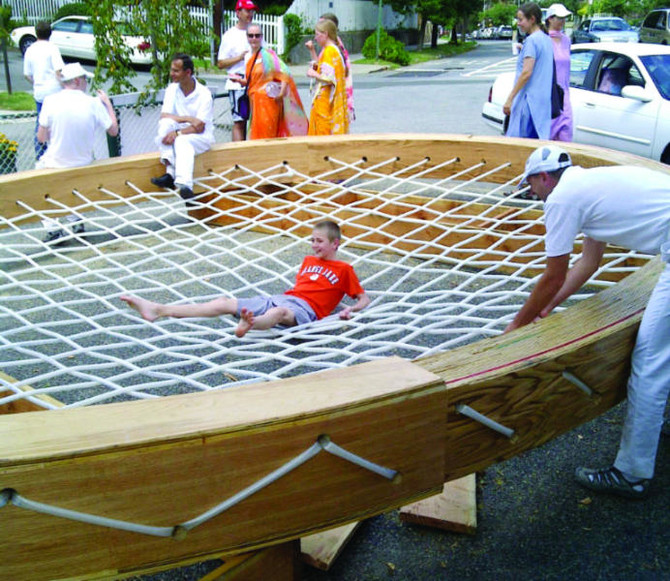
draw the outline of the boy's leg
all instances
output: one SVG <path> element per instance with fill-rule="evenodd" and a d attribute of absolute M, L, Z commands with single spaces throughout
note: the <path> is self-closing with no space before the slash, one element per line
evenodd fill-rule
<path fill-rule="evenodd" d="M 182 304 L 166 305 L 127 295 L 123 295 L 119 298 L 139 312 L 142 317 L 150 322 L 162 317 L 184 318 L 207 317 L 214 317 L 228 314 L 229 315 L 236 314 L 237 310 L 237 300 L 234 298 L 221 297 L 205 303 L 197 304 Z"/>
<path fill-rule="evenodd" d="M 255 317 L 254 313 L 243 307 L 240 312 L 240 321 L 235 332 L 236 336 L 243 337 L 250 329 L 261 330 L 267 330 L 277 325 L 281 325 L 289 327 L 296 324 L 295 315 L 292 310 L 286 307 L 274 307 L 270 309 L 263 314 Z"/>

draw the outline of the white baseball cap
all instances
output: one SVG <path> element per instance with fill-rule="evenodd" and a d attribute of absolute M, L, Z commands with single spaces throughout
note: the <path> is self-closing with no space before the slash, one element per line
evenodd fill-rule
<path fill-rule="evenodd" d="M 526 162 L 524 174 L 521 183 L 525 183 L 528 177 L 543 172 L 550 172 L 571 166 L 572 162 L 570 156 L 566 151 L 555 145 L 545 145 L 535 150 L 528 158 Z"/>
<path fill-rule="evenodd" d="M 78 62 L 74 62 L 66 65 L 61 69 L 61 81 L 66 82 L 81 77 L 93 78 L 93 74 L 85 70 L 82 65 Z"/>
<path fill-rule="evenodd" d="M 550 6 L 547 11 L 546 15 L 546 19 L 554 16 L 560 18 L 565 18 L 573 13 L 567 9 L 564 5 L 559 3 L 555 3 Z"/>

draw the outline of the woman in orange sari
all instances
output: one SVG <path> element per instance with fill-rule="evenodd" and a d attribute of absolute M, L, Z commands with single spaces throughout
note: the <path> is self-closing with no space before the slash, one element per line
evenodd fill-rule
<path fill-rule="evenodd" d="M 236 79 L 246 85 L 251 107 L 247 133 L 249 139 L 284 137 L 295 135 L 303 135 L 307 133 L 308 122 L 295 84 L 286 65 L 279 58 L 274 51 L 262 46 L 262 32 L 259 25 L 251 24 L 246 31 L 251 49 L 246 66 L 246 79 Z"/>
<path fill-rule="evenodd" d="M 346 88 L 346 79 L 347 73 L 344 59 L 337 45 L 337 28 L 331 20 L 320 20 L 315 27 L 315 40 L 322 48 L 316 68 L 310 68 L 306 74 L 313 80 L 312 93 L 312 106 L 309 123 L 308 135 L 321 135 L 346 134 L 349 130 L 349 119 Z"/>

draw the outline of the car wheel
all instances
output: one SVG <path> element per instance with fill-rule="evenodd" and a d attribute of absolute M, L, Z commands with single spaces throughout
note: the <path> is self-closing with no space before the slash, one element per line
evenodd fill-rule
<path fill-rule="evenodd" d="M 26 51 L 36 40 L 35 36 L 30 35 L 25 35 L 20 39 L 19 44 L 19 49 L 24 56 Z"/>

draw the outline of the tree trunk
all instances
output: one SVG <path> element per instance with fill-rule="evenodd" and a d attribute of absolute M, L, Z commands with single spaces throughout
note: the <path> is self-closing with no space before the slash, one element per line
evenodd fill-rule
<path fill-rule="evenodd" d="M 425 34 L 426 30 L 426 26 L 427 22 L 425 18 L 421 14 L 421 22 L 420 26 L 418 42 L 418 46 L 417 48 L 419 51 L 423 49 L 424 39 Z"/>

